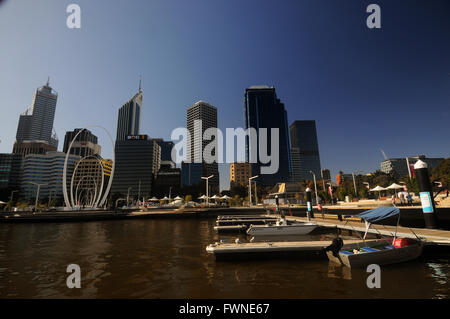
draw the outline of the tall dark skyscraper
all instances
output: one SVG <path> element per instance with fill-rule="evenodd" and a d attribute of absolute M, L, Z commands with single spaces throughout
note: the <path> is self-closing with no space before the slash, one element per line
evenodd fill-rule
<path fill-rule="evenodd" d="M 277 97 L 274 87 L 262 86 L 253 86 L 246 89 L 244 99 L 244 114 L 245 130 L 251 127 L 256 129 L 257 133 L 258 142 L 253 143 L 257 148 L 257 154 L 259 154 L 260 128 L 267 128 L 267 146 L 268 154 L 272 154 L 271 145 L 271 128 L 279 128 L 279 168 L 277 172 L 273 174 L 261 174 L 261 166 L 268 166 L 265 164 L 261 163 L 258 156 L 258 163 L 252 163 L 252 176 L 259 175 L 256 180 L 258 184 L 272 186 L 280 182 L 289 182 L 291 174 L 291 159 L 289 143 L 289 134 L 287 118 L 287 113 L 283 104 Z M 253 144 L 251 140 L 248 136 L 246 139 L 246 159 L 249 160 L 249 145 Z"/>
<path fill-rule="evenodd" d="M 313 177 L 310 171 L 314 172 L 317 180 L 321 178 L 321 169 L 316 124 L 314 120 L 306 120 L 304 121 L 294 121 L 290 126 L 291 149 L 293 156 L 293 182 L 299 182 L 302 180 L 312 180 Z"/>
<path fill-rule="evenodd" d="M 187 128 L 191 136 L 191 144 L 187 155 L 191 162 L 189 165 L 195 162 L 199 162 L 195 164 L 201 164 L 202 176 L 207 177 L 211 175 L 215 175 L 208 181 L 211 191 L 215 193 L 219 191 L 219 175 L 217 159 L 217 154 L 213 154 L 217 160 L 212 163 L 206 163 L 202 157 L 205 146 L 211 143 L 211 141 L 203 140 L 202 137 L 205 131 L 210 128 L 217 129 L 217 108 L 203 101 L 199 101 L 187 109 Z M 201 121 L 201 131 L 196 132 L 195 129 L 196 121 Z M 198 169 L 199 165 L 193 165 Z M 192 172 L 192 167 L 190 169 Z"/>
<path fill-rule="evenodd" d="M 36 149 L 35 144 L 44 144 L 48 145 L 48 150 L 56 150 L 58 145 L 58 141 L 55 134 L 53 134 L 53 126 L 58 94 L 51 88 L 48 80 L 45 85 L 37 89 L 34 95 L 32 104 L 25 112 L 20 115 L 13 153 L 24 153 L 23 149 L 28 149 L 28 151 Z"/>
<path fill-rule="evenodd" d="M 129 136 L 139 135 L 141 122 L 141 116 L 142 108 L 143 96 L 141 88 L 141 84 L 139 84 L 139 89 L 137 94 L 136 94 L 119 109 L 117 129 L 117 134 L 116 141 L 121 141 L 126 140 L 126 137 Z"/>
<path fill-rule="evenodd" d="M 136 136 L 130 136 L 126 139 L 116 141 L 115 148 L 115 172 L 112 184 L 111 194 L 119 193 L 126 196 L 130 187 L 129 194 L 133 196 L 150 196 L 153 180 L 157 173 L 160 167 L 161 149 L 157 142 L 146 135 L 140 135 Z"/>
<path fill-rule="evenodd" d="M 175 144 L 171 141 L 164 141 L 163 139 L 159 138 L 154 138 L 154 139 L 158 144 L 161 148 L 161 166 L 175 168 L 176 164 L 174 163 L 176 162 L 172 160 L 172 150 Z"/>

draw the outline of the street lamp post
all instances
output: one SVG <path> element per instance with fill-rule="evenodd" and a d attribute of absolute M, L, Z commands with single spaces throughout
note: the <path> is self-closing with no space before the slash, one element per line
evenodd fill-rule
<path fill-rule="evenodd" d="M 259 176 L 260 175 L 255 175 L 257 176 L 250 177 L 249 180 L 249 205 L 251 208 L 252 204 L 251 191 L 251 181 Z"/>
<path fill-rule="evenodd" d="M 325 193 L 326 191 L 325 182 L 324 173 L 323 175 L 323 170 L 321 170 L 321 176 L 323 184 L 323 189 Z"/>
<path fill-rule="evenodd" d="M 140 201 L 140 196 L 141 184 L 141 180 L 139 180 L 138 195 L 138 204 Z"/>
<path fill-rule="evenodd" d="M 130 189 L 132 189 L 132 187 L 128 187 L 127 198 L 127 208 L 129 205 L 129 197 Z"/>
<path fill-rule="evenodd" d="M 54 190 L 50 190 L 49 194 L 48 207 L 50 210 L 50 206 L 52 197 L 52 192 L 54 192 Z"/>
<path fill-rule="evenodd" d="M 209 206 L 209 186 L 208 188 L 209 183 L 209 179 L 213 177 L 215 175 L 211 175 L 207 177 L 201 177 L 201 178 L 206 180 L 206 201 L 208 208 Z"/>
<path fill-rule="evenodd" d="M 315 173 L 312 171 L 309 172 L 313 175 L 315 189 L 316 205 L 318 205 L 318 197 L 317 190 L 316 177 Z"/>
<path fill-rule="evenodd" d="M 356 185 L 355 176 L 355 172 L 352 172 L 353 181 L 355 193 L 355 197 L 358 197 Z M 356 174 L 361 173 L 361 171 L 357 171 Z"/>
<path fill-rule="evenodd" d="M 255 188 L 255 204 L 258 205 L 257 189 L 257 186 L 256 181 L 254 182 Z"/>
<path fill-rule="evenodd" d="M 13 194 L 16 192 L 20 192 L 18 190 L 15 190 L 11 191 L 11 193 L 10 200 L 13 201 Z"/>
<path fill-rule="evenodd" d="M 29 181 L 27 182 L 29 183 L 37 186 L 37 192 L 35 202 L 35 210 L 37 210 L 38 199 L 39 197 L 40 187 L 43 186 L 47 185 L 47 183 L 37 183 Z"/>

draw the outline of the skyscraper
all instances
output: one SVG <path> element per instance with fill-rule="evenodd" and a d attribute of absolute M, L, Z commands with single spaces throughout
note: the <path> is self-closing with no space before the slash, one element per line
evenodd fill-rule
<path fill-rule="evenodd" d="M 258 155 L 260 151 L 260 128 L 267 128 L 267 146 L 268 154 L 272 154 L 271 145 L 271 128 L 279 128 L 279 139 L 278 143 L 279 147 L 279 168 L 277 172 L 273 174 L 261 174 L 261 166 L 267 165 L 260 162 L 259 155 L 257 163 L 252 163 L 252 176 L 259 175 L 259 177 L 255 180 L 258 184 L 272 186 L 280 182 L 286 182 L 290 180 L 291 170 L 291 157 L 289 143 L 289 133 L 287 121 L 287 114 L 284 105 L 277 97 L 274 87 L 262 86 L 253 86 L 246 89 L 244 99 L 244 115 L 245 129 L 252 128 L 256 129 L 257 135 L 257 141 L 251 141 L 249 137 L 246 137 L 246 159 L 250 162 L 250 154 L 249 156 L 250 145 L 256 145 Z"/>
<path fill-rule="evenodd" d="M 212 163 L 206 163 L 203 156 L 204 147 L 212 142 L 209 140 L 203 140 L 203 135 L 206 130 L 210 128 L 215 129 L 217 135 L 217 108 L 203 101 L 199 101 L 187 109 L 187 128 L 191 137 L 191 144 L 188 148 L 187 156 L 191 163 L 197 162 L 202 164 L 202 176 L 207 177 L 211 175 L 215 175 L 208 181 L 212 192 L 219 192 L 219 175 L 217 159 L 217 154 L 213 152 L 213 158 L 216 160 Z M 201 129 L 195 130 L 197 124 L 201 123 Z M 217 151 L 217 141 L 215 145 L 216 146 L 215 151 Z"/>
<path fill-rule="evenodd" d="M 117 140 L 115 146 L 115 170 L 111 190 L 111 194 L 120 193 L 118 194 L 127 195 L 129 189 L 129 194 L 133 196 L 149 196 L 152 189 L 152 182 L 160 167 L 161 149 L 157 142 L 146 135 L 139 135 L 137 136 L 128 136 L 126 140 Z"/>
<path fill-rule="evenodd" d="M 171 141 L 165 141 L 161 138 L 155 138 L 154 140 L 156 141 L 161 148 L 161 167 L 168 168 L 175 168 L 176 166 L 175 162 L 172 158 L 172 150 L 175 144 Z"/>
<path fill-rule="evenodd" d="M 139 135 L 141 122 L 141 117 L 143 96 L 140 82 L 138 93 L 137 93 L 119 109 L 117 129 L 117 136 L 116 141 L 121 141 L 126 140 L 126 136 L 134 136 Z"/>
<path fill-rule="evenodd" d="M 57 150 L 58 142 L 56 135 L 52 134 L 58 94 L 49 86 L 49 80 L 45 85 L 37 89 L 34 95 L 32 104 L 25 112 L 20 115 L 13 152 L 17 153 L 21 153 L 23 149 L 39 149 L 39 148 L 28 146 L 22 144 L 32 144 L 41 143 L 49 145 L 48 150 Z"/>
<path fill-rule="evenodd" d="M 101 155 L 101 147 L 97 144 L 98 140 L 97 136 L 90 131 L 86 129 L 79 134 L 73 144 L 71 149 L 70 154 L 77 155 L 83 157 L 93 155 Z M 72 131 L 67 131 L 65 135 L 63 150 L 64 154 L 68 151 L 70 144 L 81 129 L 77 128 Z"/>
<path fill-rule="evenodd" d="M 311 171 L 316 175 L 316 179 L 321 179 L 321 168 L 318 143 L 316 128 L 316 124 L 314 120 L 306 120 L 304 121 L 294 121 L 290 126 L 291 148 L 293 156 L 293 182 L 299 182 L 302 180 L 312 180 L 313 178 Z"/>

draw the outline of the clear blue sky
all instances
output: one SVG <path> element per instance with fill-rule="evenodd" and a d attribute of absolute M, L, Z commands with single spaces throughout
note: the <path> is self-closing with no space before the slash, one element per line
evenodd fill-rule
<path fill-rule="evenodd" d="M 331 169 L 333 176 L 339 171 L 374 171 L 380 167 L 381 147 L 390 158 L 421 154 L 436 157 L 448 157 L 450 148 L 448 124 L 450 119 L 450 1 L 316 1 L 212 0 L 169 1 L 43 0 L 39 1 L 3 0 L 0 4 L 0 152 L 10 152 L 14 141 L 19 114 L 31 104 L 33 91 L 50 77 L 51 84 L 59 94 L 55 126 L 62 147 L 65 131 L 91 124 L 102 124 L 115 135 L 118 108 L 134 94 L 138 87 L 138 77 L 142 73 L 144 96 L 142 132 L 154 137 L 169 138 L 172 128 L 186 125 L 186 108 L 201 99 L 218 106 L 219 128 L 243 127 L 243 96 L 246 86 L 263 84 L 275 85 L 279 98 L 286 104 L 289 120 L 316 119 L 322 167 Z M 66 6 L 71 3 L 79 4 L 82 11 L 82 27 L 78 31 L 66 28 Z M 367 29 L 365 9 L 370 2 L 381 5 L 382 30 Z M 221 187 L 228 187 L 228 165 L 221 165 Z M 94 131 L 99 137 L 106 157 L 112 153 L 102 132 Z"/>

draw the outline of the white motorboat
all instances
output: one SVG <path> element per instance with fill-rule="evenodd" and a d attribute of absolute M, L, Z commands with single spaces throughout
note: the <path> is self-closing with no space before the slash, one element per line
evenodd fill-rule
<path fill-rule="evenodd" d="M 247 233 L 249 235 L 255 236 L 280 235 L 303 235 L 308 234 L 314 230 L 317 226 L 317 224 L 311 223 L 305 223 L 287 224 L 286 219 L 282 219 L 271 225 L 253 225 L 248 228 Z"/>

